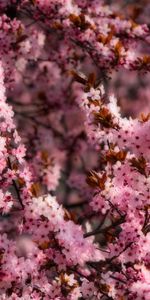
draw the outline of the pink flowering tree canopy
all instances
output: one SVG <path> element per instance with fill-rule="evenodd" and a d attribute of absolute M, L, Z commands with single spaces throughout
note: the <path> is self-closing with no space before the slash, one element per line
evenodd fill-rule
<path fill-rule="evenodd" d="M 150 300 L 150 86 L 150 26 L 149 22 L 150 4 L 147 0 L 136 1 L 78 0 L 0 0 L 0 300 L 140 300 Z"/>

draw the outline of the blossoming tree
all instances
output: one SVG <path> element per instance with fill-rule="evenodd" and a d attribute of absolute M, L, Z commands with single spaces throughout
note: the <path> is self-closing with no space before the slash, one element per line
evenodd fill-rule
<path fill-rule="evenodd" d="M 147 14 L 150 9 L 149 1 L 143 1 L 139 4 L 129 1 L 74 0 L 0 0 L 0 176 L 0 299 L 23 300 L 92 300 L 96 299 L 109 300 L 150 300 L 150 139 L 149 86 L 150 57 L 149 53 L 150 33 Z"/>

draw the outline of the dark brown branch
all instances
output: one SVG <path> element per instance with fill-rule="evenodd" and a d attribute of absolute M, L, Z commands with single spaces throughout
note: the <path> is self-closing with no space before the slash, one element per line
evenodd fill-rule
<path fill-rule="evenodd" d="M 12 180 L 13 186 L 16 192 L 18 200 L 22 208 L 23 210 L 24 208 L 24 207 L 20 194 L 19 190 L 15 181 L 16 180 Z M 12 170 L 10 159 L 8 156 L 8 165 L 11 170 Z"/>
<path fill-rule="evenodd" d="M 112 229 L 122 224 L 122 222 L 123 224 L 125 220 L 125 216 L 122 216 L 120 219 L 115 222 L 114 222 L 110 225 L 104 228 L 97 229 L 97 228 L 94 230 L 90 232 L 85 233 L 84 236 L 85 238 L 90 236 L 95 235 L 102 233 L 103 234 L 110 230 L 111 229 Z"/>

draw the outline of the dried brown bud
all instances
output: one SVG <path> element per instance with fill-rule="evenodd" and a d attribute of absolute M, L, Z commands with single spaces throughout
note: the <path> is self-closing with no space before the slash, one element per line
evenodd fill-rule
<path fill-rule="evenodd" d="M 94 171 L 90 171 L 86 179 L 86 181 L 88 184 L 89 185 L 94 188 L 99 188 L 103 190 L 105 187 L 105 183 L 107 179 L 106 173 L 103 174 L 101 178 L 98 173 Z"/>
<path fill-rule="evenodd" d="M 140 121 L 143 122 L 143 123 L 148 121 L 149 119 L 150 121 L 150 113 L 149 113 L 146 115 L 145 116 L 142 112 L 140 116 Z"/>
<path fill-rule="evenodd" d="M 99 112 L 94 112 L 95 119 L 96 123 L 100 123 L 103 126 L 107 128 L 110 128 L 119 129 L 119 126 L 118 125 L 114 123 L 112 114 L 110 112 L 107 108 L 103 107 L 104 108 L 101 108 Z"/>
<path fill-rule="evenodd" d="M 146 161 L 144 157 L 142 155 L 140 158 L 136 159 L 137 158 L 132 158 L 130 161 L 132 166 L 141 174 L 147 177 L 146 172 Z"/>
<path fill-rule="evenodd" d="M 31 186 L 30 190 L 32 194 L 34 197 L 38 197 L 40 194 L 41 188 L 39 183 L 37 182 L 38 183 L 33 183 Z"/>

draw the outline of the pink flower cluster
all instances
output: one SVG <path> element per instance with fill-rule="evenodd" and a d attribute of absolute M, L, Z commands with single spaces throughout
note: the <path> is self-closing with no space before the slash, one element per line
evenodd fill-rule
<path fill-rule="evenodd" d="M 148 102 L 149 94 L 148 84 L 150 65 L 149 47 L 150 39 L 149 25 L 143 13 L 150 5 L 143 0 L 145 8 L 125 4 L 125 16 L 121 15 L 122 1 L 118 2 L 94 0 L 12 0 L 6 1 L 0 0 L 0 154 L 0 299 L 21 300 L 132 300 L 150 300 L 150 133 L 150 114 L 147 106 L 142 113 L 140 102 L 137 109 L 133 99 L 136 94 L 138 101 Z M 136 91 L 130 88 L 129 80 L 136 84 Z M 128 89 L 132 99 L 124 99 Z M 119 84 L 121 97 L 115 97 L 118 93 Z"/>

